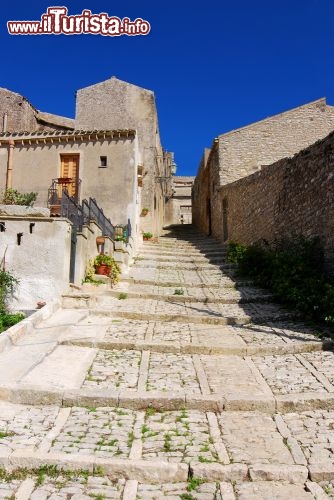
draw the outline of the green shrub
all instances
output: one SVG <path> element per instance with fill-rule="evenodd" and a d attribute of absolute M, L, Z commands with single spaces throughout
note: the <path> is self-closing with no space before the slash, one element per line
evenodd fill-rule
<path fill-rule="evenodd" d="M 18 284 L 18 280 L 10 273 L 4 270 L 0 270 L 0 314 L 7 312 L 7 301 L 10 294 L 14 292 L 15 289 Z"/>
<path fill-rule="evenodd" d="M 8 205 L 14 205 L 33 206 L 34 202 L 36 201 L 37 195 L 38 193 L 33 192 L 27 193 L 20 193 L 15 189 L 9 188 L 2 193 L 2 198 L 1 203 Z"/>
<path fill-rule="evenodd" d="M 264 241 L 248 246 L 231 243 L 228 248 L 228 260 L 238 264 L 238 271 L 241 275 L 252 279 L 257 284 L 271 290 L 278 300 L 298 310 L 308 319 L 334 326 L 334 283 L 326 277 L 324 269 L 324 257 L 319 238 L 307 239 L 299 235 L 292 239 L 279 241 L 270 246 Z"/>
<path fill-rule="evenodd" d="M 1 312 L 0 315 L 0 332 L 2 332 L 21 321 L 26 317 L 23 313 L 13 313 L 13 314 Z"/>

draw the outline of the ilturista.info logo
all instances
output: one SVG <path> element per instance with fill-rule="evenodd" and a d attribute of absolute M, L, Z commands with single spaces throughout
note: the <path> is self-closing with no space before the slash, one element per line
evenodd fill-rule
<path fill-rule="evenodd" d="M 119 36 L 123 35 L 132 36 L 145 35 L 149 34 L 151 27 L 149 22 L 139 18 L 132 21 L 127 17 L 121 19 L 115 16 L 110 16 L 106 13 L 94 14 L 88 9 L 83 10 L 80 15 L 68 15 L 68 9 L 64 6 L 60 7 L 49 7 L 46 13 L 42 15 L 40 21 L 8 21 L 7 26 L 9 34 L 14 35 L 49 35 L 53 34 L 57 35 L 62 34 L 69 35 L 90 34 L 108 36 Z"/>

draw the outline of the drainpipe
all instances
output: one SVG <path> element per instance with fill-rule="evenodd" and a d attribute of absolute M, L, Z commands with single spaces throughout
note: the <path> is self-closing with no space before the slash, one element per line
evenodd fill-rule
<path fill-rule="evenodd" d="M 3 132 L 7 132 L 7 126 L 8 118 L 8 114 L 6 111 L 3 116 Z"/>
<path fill-rule="evenodd" d="M 8 160 L 7 164 L 6 181 L 6 190 L 12 188 L 12 180 L 13 160 L 13 153 L 15 144 L 13 140 L 9 140 L 8 143 L 9 147 L 8 152 Z"/>

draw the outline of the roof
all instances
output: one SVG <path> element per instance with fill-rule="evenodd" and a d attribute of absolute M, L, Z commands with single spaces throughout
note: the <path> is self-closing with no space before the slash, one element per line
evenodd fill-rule
<path fill-rule="evenodd" d="M 318 104 L 324 106 L 333 107 L 326 104 L 326 97 L 322 97 L 322 98 L 316 100 L 294 108 L 275 114 L 260 120 L 258 120 L 249 124 L 219 135 L 218 137 L 219 139 L 233 134 L 246 129 L 251 128 L 254 126 L 260 124 L 258 123 L 263 123 L 279 116 L 282 116 L 290 113 L 295 110 L 304 108 L 305 107 L 309 107 L 310 105 L 314 105 Z"/>
<path fill-rule="evenodd" d="M 40 122 L 57 126 L 70 129 L 74 129 L 75 125 L 75 121 L 76 120 L 65 117 L 49 113 L 38 111 L 37 111 L 36 115 L 36 119 Z"/>
<path fill-rule="evenodd" d="M 119 83 L 123 85 L 134 87 L 141 90 L 151 94 L 154 95 L 154 91 L 138 86 L 140 85 L 133 84 L 126 81 L 120 79 L 115 76 L 113 76 L 108 79 L 82 88 L 78 89 L 77 92 L 98 86 L 106 84 L 108 82 L 115 82 Z"/>
<path fill-rule="evenodd" d="M 174 176 L 173 179 L 173 181 L 177 183 L 180 182 L 193 182 L 195 178 L 195 176 Z"/>
<path fill-rule="evenodd" d="M 98 140 L 110 138 L 114 139 L 123 138 L 135 137 L 136 133 L 135 129 L 119 129 L 117 130 L 61 130 L 25 132 L 4 132 L 0 133 L 0 142 L 6 142 L 9 140 L 25 143 L 38 142 L 59 142 L 66 141 L 66 142 L 78 140 Z"/>

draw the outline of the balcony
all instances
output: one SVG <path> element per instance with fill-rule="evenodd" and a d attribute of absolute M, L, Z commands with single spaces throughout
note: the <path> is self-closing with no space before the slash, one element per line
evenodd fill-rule
<path fill-rule="evenodd" d="M 68 177 L 60 177 L 52 180 L 52 184 L 48 190 L 48 206 L 50 209 L 50 213 L 51 217 L 59 217 L 61 213 L 61 203 L 63 192 L 65 192 L 76 204 L 79 200 L 79 196 L 81 181 L 81 179 L 72 178 Z"/>

